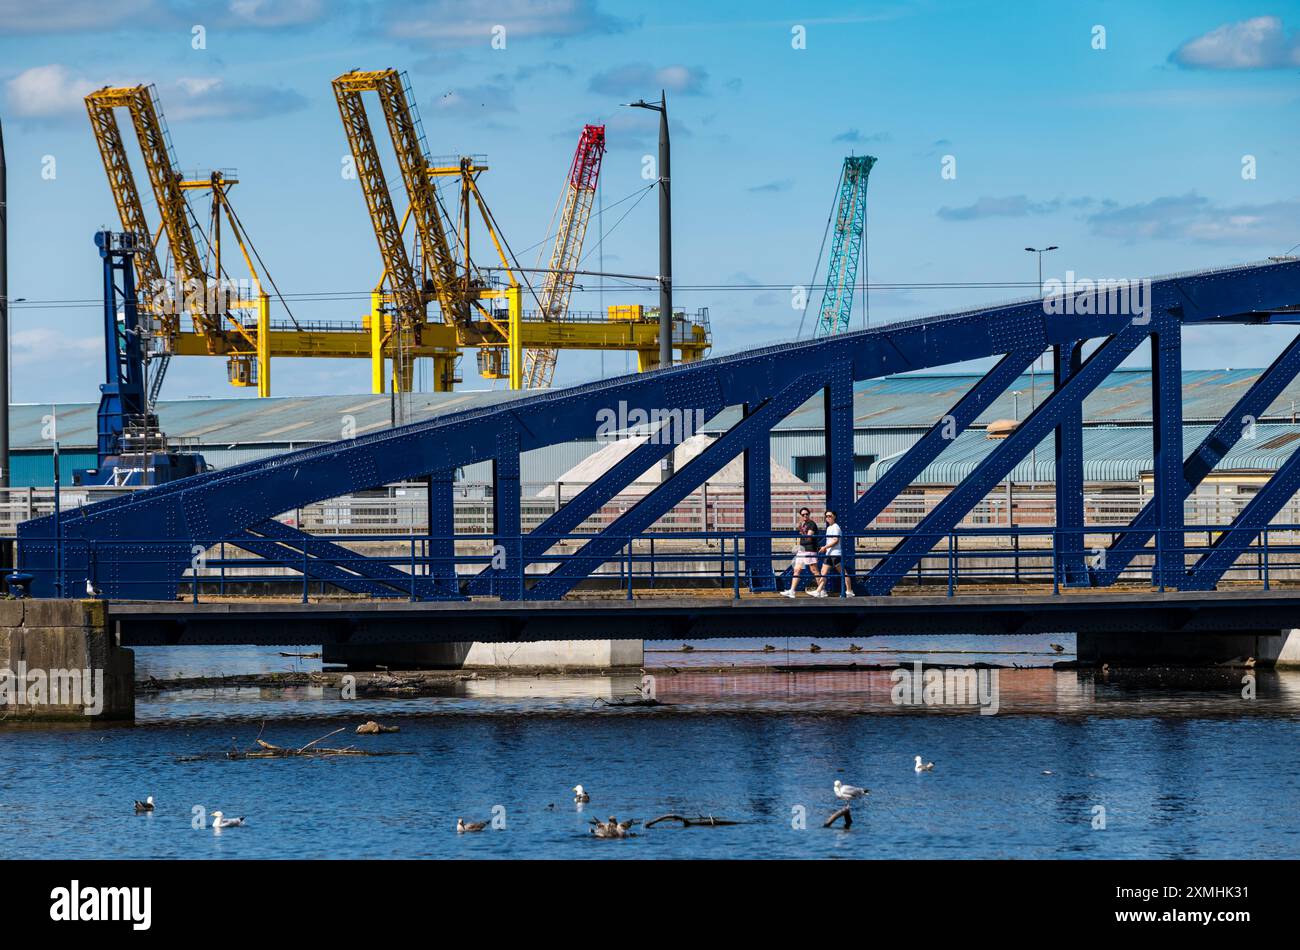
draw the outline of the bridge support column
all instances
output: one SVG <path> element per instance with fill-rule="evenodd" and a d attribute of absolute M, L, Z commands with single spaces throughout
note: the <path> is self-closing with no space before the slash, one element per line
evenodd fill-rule
<path fill-rule="evenodd" d="M 1055 431 L 1055 531 L 1053 541 L 1055 549 L 1057 580 L 1065 586 L 1087 586 L 1084 548 L 1083 445 L 1083 411 L 1081 403 L 1064 413 Z M 1080 370 L 1082 341 L 1054 346 L 1054 387 L 1058 389 Z"/>
<path fill-rule="evenodd" d="M 493 503 L 495 547 L 492 553 L 494 565 L 504 563 L 504 568 L 494 576 L 494 592 L 504 600 L 522 600 L 524 589 L 525 557 L 521 527 L 520 478 L 520 441 L 517 431 L 510 429 L 498 435 L 496 453 L 493 462 Z"/>
<path fill-rule="evenodd" d="M 428 546 L 429 572 L 436 590 L 454 595 L 459 593 L 455 561 L 454 476 L 453 470 L 440 470 L 427 477 Z"/>
<path fill-rule="evenodd" d="M 847 526 L 856 499 L 855 470 L 852 365 L 845 360 L 831 366 L 830 380 L 825 389 L 824 404 L 825 420 L 824 427 L 827 458 L 826 471 L 826 508 L 835 512 L 843 534 L 841 542 L 843 569 L 850 578 L 854 575 L 854 542 Z"/>
<path fill-rule="evenodd" d="M 751 591 L 775 591 L 776 583 L 772 565 L 772 541 L 768 536 L 772 530 L 771 511 L 772 506 L 770 476 L 770 429 L 755 434 L 744 454 L 744 528 L 748 537 L 745 542 L 745 564 Z M 747 404 L 744 408 L 745 417 L 751 414 L 751 407 Z"/>
<path fill-rule="evenodd" d="M 107 606 L 103 601 L 42 600 L 0 600 L 0 722 L 130 720 L 134 718 L 134 652 L 119 647 L 107 620 Z"/>
<path fill-rule="evenodd" d="M 1250 659 L 1256 667 L 1300 668 L 1300 630 L 1244 631 L 1176 633 L 1103 632 L 1077 634 L 1077 658 L 1084 665 L 1139 666 L 1245 666 Z"/>
<path fill-rule="evenodd" d="M 1185 577 L 1184 557 L 1184 537 L 1183 442 L 1180 323 L 1166 312 L 1160 315 L 1151 342 L 1153 409 L 1154 490 L 1158 524 L 1153 585 L 1178 588 Z"/>

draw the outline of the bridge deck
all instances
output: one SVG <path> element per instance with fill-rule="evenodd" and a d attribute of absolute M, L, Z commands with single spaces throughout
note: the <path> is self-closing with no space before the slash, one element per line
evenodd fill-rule
<path fill-rule="evenodd" d="M 118 628 L 122 646 L 173 645 L 309 645 L 458 642 L 512 642 L 625 638 L 653 640 L 802 636 L 862 638 L 878 634 L 993 635 L 1077 632 L 1132 632 L 1136 634 L 1194 634 L 1230 631 L 1277 631 L 1295 626 L 1300 616 L 1300 589 L 1270 590 L 1244 588 L 1205 592 L 1123 590 L 1053 593 L 966 593 L 956 598 L 926 594 L 815 600 L 810 598 L 673 596 L 636 599 L 581 599 L 529 603 L 488 600 L 457 602 L 326 601 L 308 604 L 269 601 L 181 602 L 110 602 L 109 618 Z"/>

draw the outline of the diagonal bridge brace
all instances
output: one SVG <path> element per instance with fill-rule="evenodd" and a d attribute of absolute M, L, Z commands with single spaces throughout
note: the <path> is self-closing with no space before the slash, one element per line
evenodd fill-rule
<path fill-rule="evenodd" d="M 1293 452 L 1191 569 L 1178 586 L 1180 590 L 1202 591 L 1215 589 L 1218 582 L 1255 540 L 1261 532 L 1300 489 L 1300 450 Z"/>
<path fill-rule="evenodd" d="M 662 458 L 673 446 L 655 442 L 653 434 L 646 442 L 635 448 L 600 477 L 567 503 L 557 500 L 563 506 L 523 539 L 524 566 L 543 558 L 547 551 L 565 536 L 576 529 L 602 506 L 613 498 L 634 479 Z M 471 594 L 485 594 L 490 592 L 494 575 L 500 575 L 502 571 L 494 571 L 489 564 L 469 581 L 468 589 Z M 710 416 L 720 410 L 713 407 Z"/>
<path fill-rule="evenodd" d="M 229 539 L 230 543 L 268 560 L 277 561 L 289 568 L 304 572 L 313 579 L 324 581 L 351 592 L 368 594 L 377 597 L 410 597 L 412 593 L 412 576 L 378 560 L 368 558 L 340 545 L 327 541 L 272 519 L 260 523 Z M 416 597 L 422 599 L 446 599 L 450 592 L 444 589 L 438 593 L 428 577 L 415 576 L 414 592 Z M 307 556 L 304 563 L 304 545 Z"/>
<path fill-rule="evenodd" d="M 938 538 L 949 533 L 966 513 L 992 490 L 1030 451 L 1047 437 L 1055 427 L 1150 334 L 1146 325 L 1130 324 L 1099 347 L 1069 380 L 1039 405 L 1006 440 L 1002 442 L 901 541 L 867 574 L 866 585 L 869 595 L 887 595 L 899 580 L 935 547 Z"/>
<path fill-rule="evenodd" d="M 893 464 L 884 475 L 864 493 L 851 509 L 849 531 L 863 531 L 905 489 L 1002 393 L 1010 386 L 1042 351 L 1037 347 L 1025 347 L 1008 353 L 952 407 L 948 414 L 940 420 Z"/>
<path fill-rule="evenodd" d="M 795 410 L 825 384 L 820 376 L 805 375 L 797 378 L 751 413 L 738 422 L 690 462 L 653 490 L 600 533 L 535 584 L 526 594 L 526 599 L 559 599 L 581 580 L 597 570 L 632 539 L 645 531 L 672 508 L 756 440 L 769 440 L 772 426 Z"/>
<path fill-rule="evenodd" d="M 1254 382 L 1233 407 L 1186 459 L 1183 466 L 1182 499 L 1186 499 L 1242 438 L 1250 420 L 1258 419 L 1300 371 L 1300 336 L 1297 336 Z M 1115 583 L 1134 557 L 1143 551 L 1153 536 L 1158 523 L 1158 511 L 1154 499 L 1146 504 L 1130 524 L 1105 552 L 1104 567 L 1091 571 L 1095 586 L 1108 586 Z"/>

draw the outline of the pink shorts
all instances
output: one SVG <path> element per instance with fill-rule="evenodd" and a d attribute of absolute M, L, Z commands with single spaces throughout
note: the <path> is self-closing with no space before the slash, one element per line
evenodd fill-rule
<path fill-rule="evenodd" d="M 794 568 L 797 569 L 804 567 L 815 567 L 817 563 L 817 558 L 815 552 L 800 551 L 796 555 L 794 562 Z"/>

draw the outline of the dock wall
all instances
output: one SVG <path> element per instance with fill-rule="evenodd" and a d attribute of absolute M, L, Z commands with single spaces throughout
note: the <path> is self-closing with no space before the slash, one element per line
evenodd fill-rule
<path fill-rule="evenodd" d="M 133 720 L 134 716 L 134 654 L 118 646 L 107 621 L 107 605 L 97 601 L 23 599 L 0 601 L 0 721 L 57 721 Z"/>

